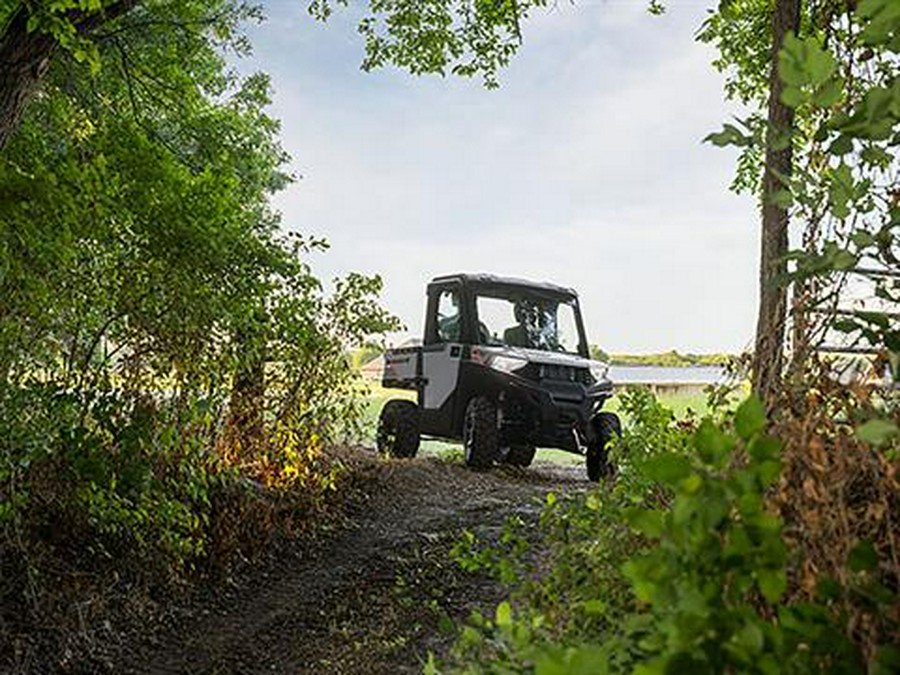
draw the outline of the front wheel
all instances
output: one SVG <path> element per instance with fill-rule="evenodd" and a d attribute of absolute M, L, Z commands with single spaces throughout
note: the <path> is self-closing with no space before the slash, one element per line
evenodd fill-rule
<path fill-rule="evenodd" d="M 607 444 L 612 440 L 622 435 L 621 423 L 617 415 L 607 412 L 600 412 L 593 418 L 594 436 L 587 448 L 586 464 L 588 479 L 593 482 L 598 482 L 601 478 L 612 475 L 615 468 L 609 460 Z"/>
<path fill-rule="evenodd" d="M 417 405 L 410 401 L 395 399 L 387 402 L 380 413 L 376 439 L 377 447 L 380 453 L 397 457 L 414 457 L 418 451 L 420 440 Z"/>
<path fill-rule="evenodd" d="M 527 467 L 532 463 L 537 449 L 532 445 L 512 445 L 504 458 L 504 462 L 513 466 L 522 467 Z"/>
<path fill-rule="evenodd" d="M 488 468 L 498 456 L 499 450 L 499 435 L 497 423 L 497 410 L 495 404 L 487 398 L 482 396 L 477 396 L 470 400 L 466 409 L 463 425 L 463 440 L 465 460 L 467 466 L 474 468 Z"/>

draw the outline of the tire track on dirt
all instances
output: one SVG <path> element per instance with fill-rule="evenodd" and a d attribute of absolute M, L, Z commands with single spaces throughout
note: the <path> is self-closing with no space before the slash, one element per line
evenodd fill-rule
<path fill-rule="evenodd" d="M 448 552 L 460 530 L 471 527 L 482 537 L 497 536 L 508 515 L 517 514 L 527 522 L 535 522 L 547 492 L 586 489 L 582 468 L 538 463 L 530 469 L 499 468 L 489 472 L 473 472 L 460 465 L 432 458 L 386 461 L 371 455 L 369 461 L 377 464 L 374 479 L 353 513 L 352 524 L 324 540 L 251 575 L 228 596 L 195 608 L 160 635 L 149 637 L 116 668 L 116 672 L 137 673 L 394 673 L 419 672 L 428 650 L 444 653 L 453 641 L 452 633 L 439 629 L 450 621 L 461 621 L 474 609 L 491 610 L 504 591 L 486 576 L 461 572 L 449 559 Z"/>

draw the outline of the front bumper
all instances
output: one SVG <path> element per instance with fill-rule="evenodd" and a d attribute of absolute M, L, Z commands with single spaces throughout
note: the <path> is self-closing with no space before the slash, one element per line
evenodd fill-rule
<path fill-rule="evenodd" d="M 558 382 L 548 381 L 538 382 L 517 378 L 512 380 L 499 392 L 498 401 L 501 439 L 504 445 L 523 444 L 556 448 L 580 453 L 592 439 L 594 431 L 590 421 L 612 394 L 612 384 L 607 381 L 590 386 L 569 382 Z"/>

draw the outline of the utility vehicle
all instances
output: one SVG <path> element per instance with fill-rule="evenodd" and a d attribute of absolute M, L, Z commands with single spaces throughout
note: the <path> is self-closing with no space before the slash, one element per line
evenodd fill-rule
<path fill-rule="evenodd" d="M 389 350 L 385 353 L 383 387 L 416 390 L 418 400 L 393 399 L 386 402 L 380 414 L 377 435 L 378 450 L 393 456 L 412 457 L 417 453 L 422 437 L 462 441 L 466 465 L 483 469 L 498 461 L 524 467 L 532 463 L 536 447 L 557 448 L 585 455 L 588 478 L 595 482 L 612 470 L 605 445 L 622 430 L 617 415 L 600 410 L 613 391 L 605 363 L 590 360 L 576 291 L 559 286 L 485 274 L 453 274 L 432 279 L 427 288 L 427 308 L 423 345 Z"/>

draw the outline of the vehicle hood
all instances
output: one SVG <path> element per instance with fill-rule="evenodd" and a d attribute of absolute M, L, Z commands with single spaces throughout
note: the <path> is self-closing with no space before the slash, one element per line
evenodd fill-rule
<path fill-rule="evenodd" d="M 542 350 L 503 346 L 505 347 L 489 348 L 492 353 L 508 355 L 526 359 L 531 363 L 566 366 L 581 368 L 588 368 L 599 365 L 609 365 L 604 362 L 588 359 L 576 354 L 561 352 L 551 352 Z"/>

